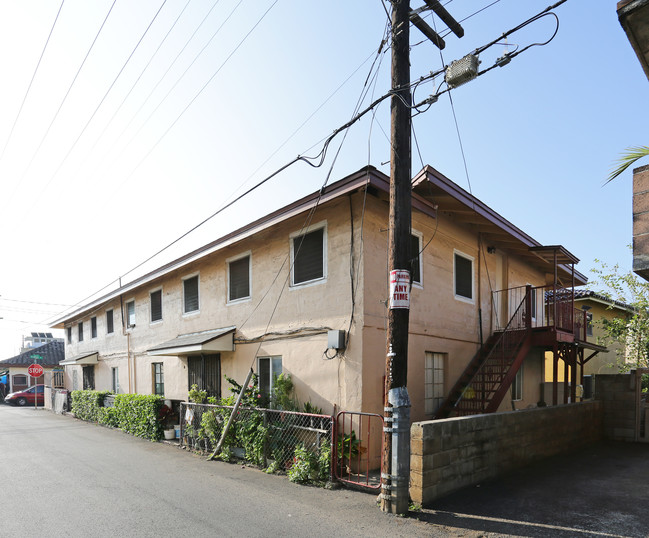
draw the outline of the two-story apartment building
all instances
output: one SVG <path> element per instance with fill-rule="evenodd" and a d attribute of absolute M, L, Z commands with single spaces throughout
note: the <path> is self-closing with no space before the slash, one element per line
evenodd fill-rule
<path fill-rule="evenodd" d="M 371 166 L 359 171 L 122 286 L 60 318 L 53 326 L 66 331 L 66 375 L 69 389 L 94 388 L 121 392 L 161 394 L 170 399 L 186 399 L 189 386 L 195 383 L 212 394 L 225 394 L 224 373 L 242 382 L 251 366 L 258 375 L 262 393 L 269 394 L 276 374 L 290 373 L 300 402 L 310 401 L 328 413 L 335 409 L 382 412 L 388 287 L 387 244 L 389 178 Z M 412 420 L 430 419 L 483 343 L 516 311 L 516 306 L 502 300 L 492 301 L 492 291 L 531 286 L 540 287 L 560 281 L 581 284 L 587 280 L 573 268 L 576 258 L 557 246 L 545 251 L 539 243 L 431 167 L 424 168 L 413 181 L 411 249 L 412 263 L 408 388 L 413 405 Z M 527 349 L 516 390 L 522 405 L 536 404 L 544 377 L 543 349 L 534 347 Z"/>

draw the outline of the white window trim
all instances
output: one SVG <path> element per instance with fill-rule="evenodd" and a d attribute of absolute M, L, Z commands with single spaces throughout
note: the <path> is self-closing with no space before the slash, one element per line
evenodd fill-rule
<path fill-rule="evenodd" d="M 325 220 L 307 227 L 301 230 L 291 233 L 289 237 L 290 251 L 290 284 L 289 289 L 298 289 L 315 285 L 318 285 L 326 282 L 328 275 L 328 258 L 327 260 L 328 230 L 327 221 Z M 295 284 L 294 279 L 294 238 L 319 230 L 324 228 L 323 237 L 323 276 L 316 279 Z"/>
<path fill-rule="evenodd" d="M 475 258 L 461 251 L 454 249 L 453 252 L 453 293 L 456 300 L 470 304 L 475 304 Z M 469 298 L 456 294 L 456 272 L 455 259 L 456 255 L 457 255 L 471 261 L 471 293 L 472 297 Z"/>
<path fill-rule="evenodd" d="M 230 305 L 243 303 L 252 301 L 252 251 L 248 251 L 226 259 L 226 264 L 227 268 L 226 275 L 226 304 Z M 230 300 L 230 264 L 246 257 L 249 257 L 248 277 L 249 283 L 249 295 L 238 299 Z"/>
<path fill-rule="evenodd" d="M 149 290 L 149 326 L 161 324 L 163 322 L 164 318 L 163 293 L 163 289 L 162 286 Z M 153 321 L 151 318 L 152 316 L 152 308 L 151 295 L 157 291 L 161 291 L 161 315 L 162 317 L 158 320 Z"/>
<path fill-rule="evenodd" d="M 182 317 L 191 317 L 200 314 L 201 305 L 200 278 L 200 272 L 196 272 L 191 274 L 186 275 L 181 279 L 182 283 L 181 296 L 182 301 L 181 305 L 182 311 Z M 197 278 L 198 286 L 198 309 L 189 312 L 185 312 L 185 291 L 184 286 L 185 281 L 195 277 L 199 277 Z"/>
<path fill-rule="evenodd" d="M 127 330 L 129 330 L 135 327 L 137 321 L 136 308 L 135 298 L 134 297 L 125 301 L 124 305 L 125 307 L 125 313 L 124 311 L 125 317 L 125 324 L 124 324 Z M 130 303 L 133 302 L 134 308 L 133 310 L 134 314 L 134 322 L 133 324 L 129 324 L 128 304 Z"/>
<path fill-rule="evenodd" d="M 115 309 L 113 308 L 109 308 L 105 310 L 104 315 L 104 321 L 106 325 L 105 327 L 106 331 L 105 333 L 105 337 L 112 337 L 115 333 Z M 107 320 L 107 312 L 109 312 L 110 311 L 114 312 L 113 313 L 113 331 L 109 333 L 106 318 Z"/>
<path fill-rule="evenodd" d="M 420 232 L 414 229 L 411 229 L 411 235 L 418 237 L 419 241 L 418 253 L 411 253 L 412 258 L 416 254 L 422 253 L 419 256 L 419 266 L 420 282 L 415 282 L 413 279 L 412 286 L 418 288 L 423 289 L 424 285 L 423 278 L 423 254 L 422 250 L 423 246 L 423 233 Z"/>

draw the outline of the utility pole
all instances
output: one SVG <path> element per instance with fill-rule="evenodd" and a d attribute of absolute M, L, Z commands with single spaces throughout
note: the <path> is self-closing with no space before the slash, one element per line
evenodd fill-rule
<path fill-rule="evenodd" d="M 402 514 L 407 513 L 409 502 L 410 446 L 409 438 L 410 422 L 410 402 L 407 390 L 407 385 L 410 273 L 411 187 L 411 106 L 409 45 L 410 2 L 406 0 L 392 1 L 392 57 L 391 86 L 393 93 L 391 100 L 391 157 L 388 250 L 391 292 L 388 315 L 386 369 L 384 401 L 386 418 L 382 462 L 384 472 L 381 505 L 383 511 Z M 409 299 L 404 300 L 403 291 Z M 392 300 L 398 295 L 401 300 Z"/>
<path fill-rule="evenodd" d="M 445 42 L 418 14 L 431 9 L 459 37 L 464 36 L 464 30 L 437 0 L 424 0 L 426 6 L 411 12 L 409 0 L 392 0 L 391 141 L 390 204 L 389 213 L 388 258 L 390 291 L 388 317 L 384 399 L 384 417 L 385 422 L 383 440 L 381 510 L 404 515 L 408 512 L 409 500 L 410 456 L 410 401 L 407 388 L 410 291 L 410 277 L 412 261 L 419 253 L 411 253 L 411 130 L 410 51 L 409 28 L 411 22 L 440 49 L 445 48 Z"/>

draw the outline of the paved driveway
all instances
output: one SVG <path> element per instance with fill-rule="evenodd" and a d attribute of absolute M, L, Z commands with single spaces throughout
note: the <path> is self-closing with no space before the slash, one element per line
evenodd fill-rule
<path fill-rule="evenodd" d="M 475 487 L 467 488 L 437 501 L 428 509 L 418 514 L 421 520 L 451 528 L 457 531 L 464 529 L 467 536 L 575 537 L 597 537 L 606 536 L 649 537 L 649 444 L 604 442 L 573 453 L 552 458 Z"/>

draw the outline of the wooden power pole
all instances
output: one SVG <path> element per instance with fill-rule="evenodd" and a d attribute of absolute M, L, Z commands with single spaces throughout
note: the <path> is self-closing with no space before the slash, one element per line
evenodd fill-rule
<path fill-rule="evenodd" d="M 388 316 L 384 403 L 385 422 L 382 461 L 382 477 L 381 510 L 399 514 L 407 514 L 409 503 L 410 454 L 410 401 L 407 389 L 410 292 L 410 276 L 412 261 L 420 253 L 411 251 L 411 107 L 409 41 L 410 21 L 441 50 L 446 43 L 418 14 L 431 9 L 459 37 L 464 36 L 464 30 L 437 0 L 424 0 L 425 6 L 411 13 L 409 0 L 392 0 L 391 141 L 391 162 L 388 255 L 390 291 Z"/>
<path fill-rule="evenodd" d="M 407 513 L 409 502 L 408 490 L 410 449 L 409 444 L 409 402 L 406 385 L 407 385 L 410 275 L 411 187 L 411 106 L 409 47 L 409 1 L 401 0 L 392 4 L 392 47 L 391 150 L 390 195 L 388 250 L 390 278 L 390 293 L 388 317 L 385 389 L 384 399 L 386 420 L 382 463 L 384 488 L 381 497 L 381 510 L 394 513 Z M 407 446 L 393 446 L 393 433 L 406 427 L 408 433 Z M 397 407 L 407 412 L 407 423 L 403 420 L 398 421 Z"/>

